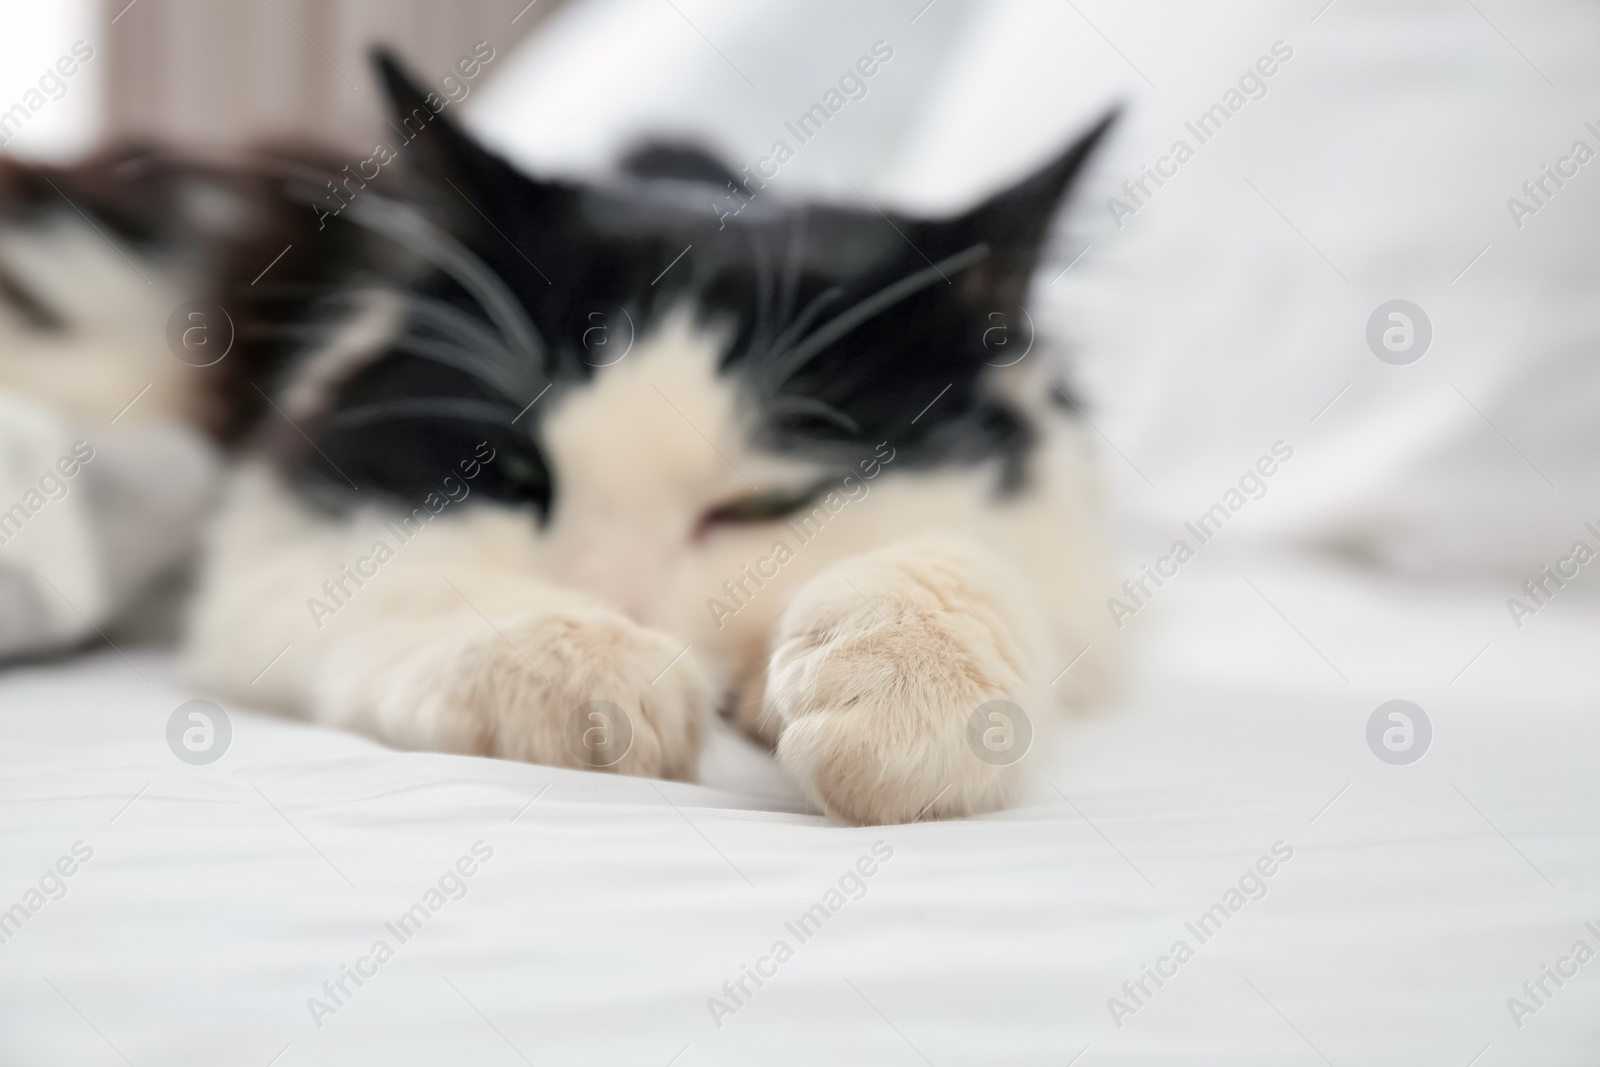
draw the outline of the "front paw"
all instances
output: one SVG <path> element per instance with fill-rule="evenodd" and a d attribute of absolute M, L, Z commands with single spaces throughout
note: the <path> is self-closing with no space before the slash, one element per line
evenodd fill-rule
<path fill-rule="evenodd" d="M 839 820 L 860 825 L 904 822 L 923 817 L 955 817 L 1004 807 L 1021 781 L 1023 758 L 1050 714 L 1049 688 L 1038 681 L 1040 623 L 1029 613 L 1017 577 L 982 550 L 953 538 L 930 536 L 838 564 L 804 585 L 782 616 L 768 673 L 767 710 L 782 723 L 777 758 L 824 810 Z"/>
<path fill-rule="evenodd" d="M 670 636 L 639 626 L 610 609 L 597 607 L 534 611 L 499 622 L 496 629 L 472 626 L 470 635 L 440 642 L 419 660 L 412 700 L 420 696 L 424 721 L 433 721 L 458 749 L 535 763 L 681 780 L 694 779 L 704 724 L 713 702 L 713 690 L 695 658 Z"/>

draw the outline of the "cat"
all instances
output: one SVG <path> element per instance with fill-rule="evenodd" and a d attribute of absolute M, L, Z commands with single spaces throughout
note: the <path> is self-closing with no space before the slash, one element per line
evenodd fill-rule
<path fill-rule="evenodd" d="M 656 143 L 632 152 L 605 182 L 529 176 L 480 145 L 387 54 L 375 59 L 393 105 L 392 188 L 346 169 L 324 188 L 292 177 L 294 256 L 272 269 L 276 298 L 233 271 L 225 306 L 258 347 L 236 358 L 223 408 L 253 425 L 209 532 L 180 659 L 185 682 L 221 698 L 282 709 L 407 747 L 693 781 L 710 716 L 720 713 L 765 745 L 818 809 L 844 824 L 882 824 L 992 812 L 1016 801 L 1063 708 L 1087 705 L 1117 674 L 1101 603 L 1108 585 L 1095 483 L 1078 423 L 1041 350 L 1019 358 L 998 343 L 1022 323 L 1029 281 L 1059 204 L 1114 120 L 1109 115 L 1032 175 L 952 218 L 918 218 L 862 206 L 788 202 L 693 147 Z M 274 240 L 250 244 L 262 263 Z"/>

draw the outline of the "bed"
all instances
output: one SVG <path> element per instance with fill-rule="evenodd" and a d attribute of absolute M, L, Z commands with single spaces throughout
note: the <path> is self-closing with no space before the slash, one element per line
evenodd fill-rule
<path fill-rule="evenodd" d="M 1495 641 L 1497 604 L 1480 589 L 1404 593 L 1319 564 L 1226 560 L 1169 585 L 1157 609 L 1138 621 L 1147 671 L 1116 709 L 1074 720 L 1053 751 L 1029 753 L 1043 768 L 1036 793 L 1016 811 L 959 822 L 850 830 L 810 814 L 763 754 L 725 733 L 713 740 L 700 786 L 386 749 L 359 737 L 230 708 L 233 740 L 217 763 L 191 767 L 168 749 L 166 722 L 185 697 L 162 654 L 106 650 L 81 663 L 14 671 L 0 679 L 5 907 L 82 842 L 93 854 L 0 948 L 0 1061 L 158 1064 L 557 1063 L 1311 1064 L 1585 1064 L 1600 1045 L 1600 965 L 1571 960 L 1576 941 L 1600 947 L 1600 789 L 1595 616 L 1550 613 L 1540 642 Z M 1400 696 L 1425 709 L 1434 735 L 1421 760 L 1393 766 L 1368 749 L 1366 722 L 1377 705 Z M 1399 666 L 1389 650 L 1403 640 L 1415 659 Z M 1557 987 L 1545 967 L 1577 971 Z"/>

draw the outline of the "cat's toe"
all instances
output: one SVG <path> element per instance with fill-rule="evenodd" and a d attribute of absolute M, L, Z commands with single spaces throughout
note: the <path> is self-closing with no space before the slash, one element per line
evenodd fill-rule
<path fill-rule="evenodd" d="M 456 645 L 430 697 L 441 704 L 438 715 L 463 720 L 476 739 L 473 749 L 507 759 L 651 777 L 693 780 L 705 722 L 713 703 L 712 688 L 694 656 L 668 635 L 642 627 L 615 612 L 598 607 L 529 613 Z"/>
<path fill-rule="evenodd" d="M 1018 635 L 1028 631 L 987 560 L 958 544 L 930 538 L 839 564 L 806 585 L 784 613 L 768 670 L 767 707 L 782 723 L 777 758 L 824 810 L 845 823 L 878 824 L 967 815 L 1002 808 L 1015 794 L 1035 730 L 1049 717 L 1050 693 L 1037 681 L 1036 655 Z"/>

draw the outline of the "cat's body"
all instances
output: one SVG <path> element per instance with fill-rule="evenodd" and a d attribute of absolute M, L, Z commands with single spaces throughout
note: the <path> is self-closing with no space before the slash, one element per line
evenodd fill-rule
<path fill-rule="evenodd" d="M 768 193 L 730 220 L 708 206 L 723 184 L 713 162 L 677 149 L 641 153 L 634 177 L 604 188 L 526 179 L 472 144 L 390 69 L 391 90 L 417 132 L 403 150 L 415 180 L 404 201 L 352 186 L 332 239 L 353 265 L 329 299 L 303 305 L 304 352 L 267 392 L 274 396 L 212 528 L 182 663 L 192 684 L 236 701 L 269 705 L 364 731 L 397 745 L 691 779 L 708 716 L 721 712 L 765 742 L 819 806 L 845 822 L 874 823 L 992 811 L 1012 799 L 1062 707 L 1082 703 L 1109 673 L 1095 495 L 1074 420 L 1059 406 L 1042 351 L 1024 359 L 984 341 L 1019 322 L 1028 278 L 1055 205 L 1105 124 L 1036 176 L 959 218 L 936 223 L 839 208 L 784 206 Z"/>
<path fill-rule="evenodd" d="M 1061 675 L 1096 639 L 1102 601 L 1092 495 L 1074 440 L 1042 442 L 1035 459 L 1040 488 L 1002 503 L 993 500 L 994 471 L 883 473 L 840 490 L 825 526 L 807 510 L 789 524 L 749 529 L 665 556 L 651 532 L 685 520 L 671 477 L 736 491 L 739 483 L 717 451 L 651 387 L 658 386 L 727 453 L 739 437 L 715 417 L 726 396 L 694 380 L 693 348 L 673 350 L 663 341 L 658 351 L 637 352 L 635 394 L 618 400 L 636 430 L 651 434 L 651 452 L 630 458 L 610 431 L 597 442 L 575 431 L 569 447 L 595 464 L 600 514 L 557 518 L 545 537 L 531 531 L 525 512 L 464 498 L 424 524 L 401 510 L 375 506 L 335 522 L 313 512 L 264 468 L 243 471 L 213 537 L 186 661 L 194 683 L 241 701 L 268 702 L 373 734 L 399 745 L 585 767 L 566 734 L 573 716 L 592 699 L 614 701 L 632 720 L 633 745 L 616 771 L 691 779 L 705 717 L 724 709 L 749 731 L 778 745 L 779 758 L 829 811 L 851 821 L 888 822 L 1003 807 L 1028 761 L 1005 767 L 977 758 L 967 736 L 970 716 L 989 700 L 1014 701 L 1042 741 L 1058 711 L 1093 686 L 1104 661 L 1088 657 Z M 740 453 L 740 466 L 760 484 L 777 467 Z M 739 606 L 726 615 L 706 602 Z"/>

